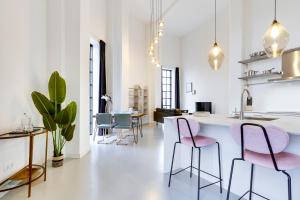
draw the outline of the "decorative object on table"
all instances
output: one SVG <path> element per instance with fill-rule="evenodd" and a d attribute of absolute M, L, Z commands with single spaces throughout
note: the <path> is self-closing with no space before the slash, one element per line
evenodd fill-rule
<path fill-rule="evenodd" d="M 106 101 L 105 110 L 106 113 L 111 113 L 112 111 L 112 100 L 111 96 L 110 96 L 106 94 L 104 95 L 100 98 Z"/>
<path fill-rule="evenodd" d="M 52 167 L 59 167 L 63 165 L 64 157 L 62 151 L 64 147 L 65 143 L 71 141 L 73 138 L 75 128 L 75 124 L 72 123 L 75 121 L 77 110 L 77 104 L 73 101 L 69 103 L 63 110 L 62 105 L 65 100 L 66 94 L 66 84 L 64 79 L 60 75 L 56 70 L 51 76 L 49 80 L 48 87 L 50 99 L 44 95 L 36 91 L 32 92 L 32 98 L 35 105 L 40 114 L 42 115 L 45 128 L 52 133 L 54 150 L 53 154 Z"/>
<path fill-rule="evenodd" d="M 280 24 L 277 20 L 277 0 L 274 0 L 275 4 L 275 12 L 274 19 L 270 28 L 268 29 L 263 37 L 263 46 L 265 51 L 268 56 L 268 57 L 272 57 L 275 58 L 281 56 L 283 53 L 285 48 L 286 48 L 289 41 L 289 34 L 285 27 Z"/>
<path fill-rule="evenodd" d="M 24 113 L 22 118 L 21 121 L 21 127 L 19 131 L 22 132 L 26 132 L 28 133 L 33 131 L 33 126 L 31 118 L 25 113 Z"/>
<path fill-rule="evenodd" d="M 187 82 L 186 85 L 186 93 L 191 93 L 193 90 L 193 86 L 192 82 Z"/>
<path fill-rule="evenodd" d="M 209 52 L 208 61 L 212 69 L 216 71 L 220 68 L 223 62 L 224 58 L 224 54 L 220 46 L 218 45 L 217 40 L 216 32 L 217 32 L 217 13 L 217 9 L 216 11 L 217 4 L 216 0 L 215 1 L 215 29 L 214 42 L 213 46 Z"/>

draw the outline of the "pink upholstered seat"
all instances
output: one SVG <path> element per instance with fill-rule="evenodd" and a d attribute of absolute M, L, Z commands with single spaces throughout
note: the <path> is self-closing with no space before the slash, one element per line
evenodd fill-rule
<path fill-rule="evenodd" d="M 192 119 L 188 119 L 188 124 L 187 121 L 183 119 L 179 119 L 178 123 L 179 125 L 179 130 L 181 139 L 181 143 L 184 144 L 191 146 L 194 146 L 193 141 L 194 138 L 195 146 L 198 147 L 203 147 L 208 146 L 214 144 L 216 144 L 216 140 L 215 139 L 204 136 L 201 136 L 199 132 L 200 130 L 200 124 L 196 121 Z M 174 124 L 177 128 L 177 119 L 174 119 Z M 193 136 L 193 140 L 191 136 L 191 134 Z M 189 129 L 190 126 L 190 131 Z"/>
<path fill-rule="evenodd" d="M 212 138 L 207 137 L 198 135 L 199 136 L 193 136 L 196 147 L 203 147 L 208 146 L 214 144 L 216 144 L 216 140 Z M 194 146 L 193 142 L 191 137 L 183 137 L 182 139 L 181 137 L 181 142 L 184 144 L 191 146 Z"/>
<path fill-rule="evenodd" d="M 297 155 L 291 153 L 285 152 L 280 152 L 282 153 L 274 154 L 279 171 L 280 170 L 290 170 L 295 169 L 300 167 L 300 157 Z M 245 150 L 244 158 L 248 161 L 255 164 L 265 167 L 274 169 L 274 165 L 270 154 L 262 154 L 247 150 Z"/>
<path fill-rule="evenodd" d="M 244 131 L 244 159 L 254 164 L 269 168 L 275 169 L 274 163 L 273 163 L 270 151 L 262 128 L 257 126 L 249 125 L 245 125 L 243 129 Z M 298 168 L 300 167 L 300 156 L 290 153 L 284 151 L 289 143 L 289 135 L 283 130 L 277 127 L 273 126 L 264 126 L 269 139 L 276 162 L 277 166 L 279 170 L 288 170 Z M 241 125 L 242 124 L 238 123 L 231 126 L 231 133 L 235 141 L 239 144 L 241 144 Z"/>

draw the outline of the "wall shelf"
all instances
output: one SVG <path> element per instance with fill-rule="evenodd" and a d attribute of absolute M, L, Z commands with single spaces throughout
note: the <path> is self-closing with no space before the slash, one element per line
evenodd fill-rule
<path fill-rule="evenodd" d="M 239 63 L 246 65 L 251 63 L 264 60 L 270 59 L 272 58 L 270 58 L 266 55 L 262 55 L 264 56 L 258 56 L 252 57 L 248 59 L 239 61 Z"/>
<path fill-rule="evenodd" d="M 271 72 L 273 73 L 264 74 L 260 74 L 249 76 L 239 77 L 239 79 L 244 80 L 254 79 L 258 78 L 262 78 L 276 76 L 280 76 L 283 74 L 280 72 Z"/>

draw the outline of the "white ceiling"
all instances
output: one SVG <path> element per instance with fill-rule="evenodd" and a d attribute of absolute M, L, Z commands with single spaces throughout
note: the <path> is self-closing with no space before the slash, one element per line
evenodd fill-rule
<path fill-rule="evenodd" d="M 166 26 L 166 32 L 173 35 L 182 36 L 190 32 L 200 26 L 202 22 L 212 17 L 214 13 L 214 0 L 163 0 L 163 8 L 166 13 L 164 18 Z M 149 22 L 150 10 L 150 0 L 130 0 L 130 6 L 132 14 L 138 18 L 146 22 Z M 228 0 L 218 0 L 218 10 L 224 8 L 227 4 Z"/>

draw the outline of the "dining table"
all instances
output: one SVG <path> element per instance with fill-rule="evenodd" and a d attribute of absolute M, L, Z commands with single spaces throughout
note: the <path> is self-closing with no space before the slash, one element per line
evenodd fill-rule
<path fill-rule="evenodd" d="M 140 133 L 142 139 L 143 135 L 143 117 L 146 115 L 143 113 L 131 113 L 131 116 L 132 120 L 136 122 L 137 126 L 138 133 Z M 96 115 L 93 115 L 93 118 L 96 118 Z M 114 113 L 110 113 L 112 114 L 113 117 L 114 115 Z"/>

